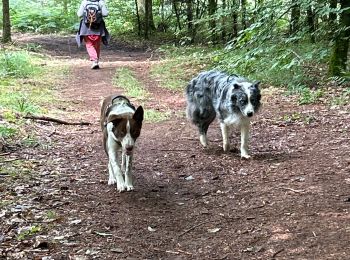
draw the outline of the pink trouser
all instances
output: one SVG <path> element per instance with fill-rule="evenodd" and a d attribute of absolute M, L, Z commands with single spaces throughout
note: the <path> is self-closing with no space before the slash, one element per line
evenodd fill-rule
<path fill-rule="evenodd" d="M 95 61 L 99 59 L 100 55 L 101 37 L 100 35 L 87 35 L 89 36 L 84 36 L 84 39 L 87 51 L 91 61 Z"/>

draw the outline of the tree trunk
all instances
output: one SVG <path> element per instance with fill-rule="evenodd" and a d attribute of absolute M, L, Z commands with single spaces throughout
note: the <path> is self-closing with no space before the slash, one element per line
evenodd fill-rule
<path fill-rule="evenodd" d="M 224 43 L 226 40 L 226 26 L 227 18 L 225 14 L 222 18 L 222 27 L 221 38 Z M 222 0 L 222 8 L 223 12 L 226 12 L 227 7 L 226 4 L 226 0 Z"/>
<path fill-rule="evenodd" d="M 243 29 L 246 29 L 247 28 L 246 13 L 246 8 L 247 0 L 241 0 L 241 19 L 242 19 L 241 21 Z"/>
<path fill-rule="evenodd" d="M 150 2 L 149 0 L 145 0 L 145 7 L 144 24 L 144 37 L 147 41 L 149 39 L 150 23 L 150 15 L 149 11 L 150 7 L 149 8 Z"/>
<path fill-rule="evenodd" d="M 209 0 L 208 6 L 209 22 L 209 27 L 211 31 L 211 38 L 213 43 L 215 43 L 217 41 L 216 30 L 216 20 L 214 16 L 216 14 L 217 8 L 217 4 L 216 0 Z"/>
<path fill-rule="evenodd" d="M 155 27 L 153 19 L 152 4 L 152 0 L 137 0 L 136 7 L 137 5 L 137 13 L 139 21 L 139 25 L 141 29 L 140 31 L 144 30 L 143 31 L 145 40 L 146 39 L 148 39 L 151 30 L 155 30 Z"/>
<path fill-rule="evenodd" d="M 147 6 L 148 20 L 148 24 L 150 29 L 154 31 L 155 30 L 155 26 L 153 14 L 153 1 L 151 0 L 146 0 L 147 2 Z"/>
<path fill-rule="evenodd" d="M 138 25 L 138 36 L 141 36 L 141 23 L 139 11 L 138 0 L 135 0 L 136 13 Z"/>
<path fill-rule="evenodd" d="M 295 3 L 292 8 L 291 11 L 290 29 L 290 35 L 292 35 L 296 33 L 299 29 L 300 13 L 300 5 L 297 3 Z"/>
<path fill-rule="evenodd" d="M 195 36 L 195 32 L 193 22 L 193 0 L 187 0 L 187 18 L 188 32 L 190 36 L 191 40 L 191 43 L 194 43 Z"/>
<path fill-rule="evenodd" d="M 329 74 L 332 76 L 341 76 L 346 69 L 348 52 L 349 48 L 350 28 L 350 0 L 340 0 L 341 8 L 342 12 L 340 16 L 339 28 L 342 30 L 335 36 L 335 40 L 331 57 L 329 67 Z"/>
<path fill-rule="evenodd" d="M 311 4 L 307 9 L 307 18 L 308 30 L 310 35 L 310 39 L 311 43 L 315 43 L 315 34 L 314 36 L 315 30 L 315 14 L 313 10 Z"/>
<path fill-rule="evenodd" d="M 232 39 L 236 39 L 238 36 L 238 19 L 237 4 L 237 0 L 233 0 L 231 9 L 232 11 L 232 21 L 233 19 L 232 28 Z"/>
<path fill-rule="evenodd" d="M 9 0 L 2 0 L 3 6 L 3 31 L 2 42 L 5 43 L 11 42 L 11 30 L 10 13 L 9 4 Z"/>
<path fill-rule="evenodd" d="M 180 31 L 182 30 L 182 26 L 181 25 L 179 12 L 178 12 L 176 0 L 173 0 L 173 7 L 176 17 L 178 27 Z"/>

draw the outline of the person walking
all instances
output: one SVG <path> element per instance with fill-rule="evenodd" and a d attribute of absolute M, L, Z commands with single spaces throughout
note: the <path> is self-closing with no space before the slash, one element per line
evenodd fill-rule
<path fill-rule="evenodd" d="M 82 0 L 79 8 L 77 12 L 78 17 L 82 17 L 81 18 L 79 29 L 76 36 L 76 40 L 79 48 L 84 40 L 86 49 L 90 59 L 92 62 L 91 69 L 99 69 L 100 50 L 101 46 L 101 42 L 107 46 L 110 39 L 110 36 L 104 22 L 103 17 L 108 16 L 108 10 L 105 1 L 101 0 Z"/>

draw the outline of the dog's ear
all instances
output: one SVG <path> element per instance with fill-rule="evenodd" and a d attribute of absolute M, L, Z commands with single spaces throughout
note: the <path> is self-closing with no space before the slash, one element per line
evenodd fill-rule
<path fill-rule="evenodd" d="M 236 83 L 233 85 L 234 89 L 238 89 L 237 90 L 241 88 L 242 87 L 238 84 Z"/>
<path fill-rule="evenodd" d="M 259 88 L 261 82 L 259 81 L 255 81 L 253 84 L 255 88 Z"/>
<path fill-rule="evenodd" d="M 137 122 L 141 124 L 144 118 L 144 111 L 142 106 L 139 106 L 136 110 L 133 116 L 133 119 Z"/>

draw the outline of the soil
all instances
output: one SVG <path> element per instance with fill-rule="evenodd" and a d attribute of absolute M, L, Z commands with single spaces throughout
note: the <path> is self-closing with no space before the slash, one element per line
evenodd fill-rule
<path fill-rule="evenodd" d="M 71 73 L 58 86 L 61 101 L 67 106 L 55 108 L 64 110 L 68 121 L 91 121 L 91 126 L 70 126 L 44 122 L 34 122 L 40 134 L 41 145 L 14 149 L 3 155 L 9 163 L 13 158 L 24 160 L 35 173 L 22 178 L 0 176 L 3 205 L 0 209 L 0 259 L 221 259 L 348 259 L 350 247 L 350 144 L 350 106 L 332 107 L 320 104 L 298 106 L 293 98 L 282 94 L 270 86 L 263 86 L 263 107 L 252 123 L 250 147 L 252 157 L 249 161 L 241 159 L 237 148 L 227 153 L 222 152 L 220 131 L 217 122 L 208 130 L 209 147 L 204 150 L 199 143 L 197 131 L 185 118 L 185 101 L 182 91 L 171 91 L 163 88 L 149 75 L 150 67 L 158 59 L 150 50 L 113 42 L 110 47 L 101 49 L 103 61 L 100 70 L 91 70 L 85 49 L 77 50 L 73 37 L 55 36 L 28 37 L 22 36 L 17 39 L 20 44 L 34 43 L 42 45 L 40 51 L 72 65 Z M 117 68 L 127 66 L 133 70 L 152 98 L 145 101 L 131 99 L 136 106 L 144 102 L 144 108 L 171 112 L 169 120 L 155 123 L 145 122 L 134 156 L 133 170 L 135 191 L 119 193 L 114 186 L 108 186 L 107 159 L 101 144 L 101 134 L 98 122 L 101 97 L 124 91 L 111 84 Z M 239 147 L 239 132 L 233 132 L 231 139 L 231 147 Z M 20 238 L 18 234 L 27 234 Z"/>

